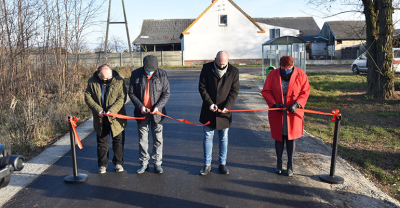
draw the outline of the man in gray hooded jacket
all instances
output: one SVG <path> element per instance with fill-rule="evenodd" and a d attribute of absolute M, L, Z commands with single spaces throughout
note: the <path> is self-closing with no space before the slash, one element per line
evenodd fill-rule
<path fill-rule="evenodd" d="M 145 117 L 145 120 L 137 120 L 139 139 L 139 155 L 141 162 L 141 166 L 137 171 L 138 174 L 142 174 L 149 169 L 148 165 L 150 158 L 148 151 L 148 137 L 149 127 L 151 129 L 153 140 L 153 155 L 152 157 L 154 165 L 154 169 L 156 173 L 162 173 L 163 171 L 161 166 L 162 162 L 163 138 L 163 126 L 161 121 L 165 118 L 156 114 L 157 111 L 162 112 L 165 116 L 166 112 L 165 107 L 170 95 L 170 87 L 166 72 L 158 67 L 158 61 L 156 56 L 149 55 L 143 58 L 143 67 L 137 69 L 132 72 L 130 80 L 130 85 L 128 94 L 135 107 L 134 114 L 137 117 Z"/>

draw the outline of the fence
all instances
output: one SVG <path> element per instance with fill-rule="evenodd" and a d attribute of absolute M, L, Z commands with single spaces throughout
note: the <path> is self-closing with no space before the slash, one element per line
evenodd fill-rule
<path fill-rule="evenodd" d="M 132 52 L 131 54 L 127 53 L 108 53 L 106 54 L 102 53 L 80 54 L 68 54 L 67 63 L 69 67 L 73 66 L 76 63 L 82 66 L 86 67 L 90 67 L 97 66 L 101 64 L 106 63 L 113 67 L 126 66 L 132 66 L 137 67 L 143 65 L 142 61 L 145 56 L 149 55 L 153 55 L 157 57 L 159 62 L 159 66 L 168 65 L 173 66 L 180 65 L 184 65 L 184 55 L 183 51 L 158 51 L 156 52 Z M 43 68 L 43 64 L 46 64 L 50 66 L 54 66 L 57 60 L 57 55 L 49 54 L 34 54 L 30 56 L 34 67 L 39 68 Z"/>
<path fill-rule="evenodd" d="M 330 50 L 326 51 L 327 50 L 308 50 L 307 53 L 307 60 L 345 60 L 349 59 L 353 60 L 357 58 L 361 53 L 360 50 L 356 50 L 345 48 L 347 49 L 342 49 L 334 51 Z"/>

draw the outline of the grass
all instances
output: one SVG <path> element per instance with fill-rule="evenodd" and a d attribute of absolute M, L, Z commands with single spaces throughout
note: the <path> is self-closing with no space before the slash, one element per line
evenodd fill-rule
<path fill-rule="evenodd" d="M 397 99 L 382 101 L 377 100 L 366 94 L 366 90 L 367 82 L 365 74 L 355 75 L 344 73 L 325 73 L 317 72 L 315 73 L 308 73 L 309 81 L 311 88 L 311 93 L 306 108 L 320 111 L 329 112 L 334 109 L 339 109 L 343 116 L 340 129 L 338 151 L 341 156 L 362 172 L 379 186 L 383 191 L 400 201 L 400 155 L 400 77 L 396 76 L 395 85 Z M 334 122 L 324 116 L 313 114 L 307 114 L 305 118 L 305 129 L 312 134 L 320 138 L 325 142 L 331 144 L 334 130 Z"/>

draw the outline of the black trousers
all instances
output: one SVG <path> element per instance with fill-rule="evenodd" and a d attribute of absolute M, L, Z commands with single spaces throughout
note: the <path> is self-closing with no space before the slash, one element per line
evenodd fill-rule
<path fill-rule="evenodd" d="M 288 136 L 286 135 L 282 135 L 282 142 L 278 141 L 275 140 L 275 145 L 276 153 L 278 161 L 281 161 L 284 149 L 284 143 L 286 143 L 286 147 L 288 158 L 288 162 L 292 163 L 293 161 L 295 150 L 295 140 L 288 140 Z"/>
<path fill-rule="evenodd" d="M 107 167 L 108 162 L 109 158 L 109 143 L 110 133 L 112 137 L 112 146 L 114 154 L 112 161 L 114 165 L 121 164 L 122 166 L 123 162 L 123 156 L 125 137 L 125 133 L 123 130 L 119 135 L 113 136 L 115 135 L 112 135 L 110 124 L 107 118 L 103 118 L 103 125 L 102 134 L 100 135 L 97 134 L 97 149 L 98 163 L 98 167 L 103 166 Z"/>

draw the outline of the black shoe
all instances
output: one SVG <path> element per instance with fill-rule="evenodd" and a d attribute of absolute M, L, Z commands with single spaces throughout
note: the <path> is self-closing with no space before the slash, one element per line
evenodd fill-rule
<path fill-rule="evenodd" d="M 226 167 L 226 165 L 219 165 L 219 172 L 222 174 L 229 174 L 229 171 Z"/>
<path fill-rule="evenodd" d="M 161 173 L 159 174 L 163 173 L 163 169 L 162 169 L 161 165 L 154 165 L 154 169 L 155 173 Z"/>
<path fill-rule="evenodd" d="M 142 165 L 141 168 L 140 167 L 137 171 L 137 174 L 141 174 L 144 173 L 144 172 L 149 170 L 149 166 L 147 165 Z"/>
<path fill-rule="evenodd" d="M 277 164 L 276 173 L 280 175 L 281 173 L 282 175 L 282 160 L 277 160 Z"/>
<path fill-rule="evenodd" d="M 201 175 L 206 175 L 211 172 L 211 165 L 204 165 L 203 169 L 201 169 L 200 174 Z"/>
<path fill-rule="evenodd" d="M 293 166 L 292 162 L 288 162 L 287 165 L 287 172 L 289 177 L 292 177 L 294 175 L 293 170 L 292 164 Z"/>

